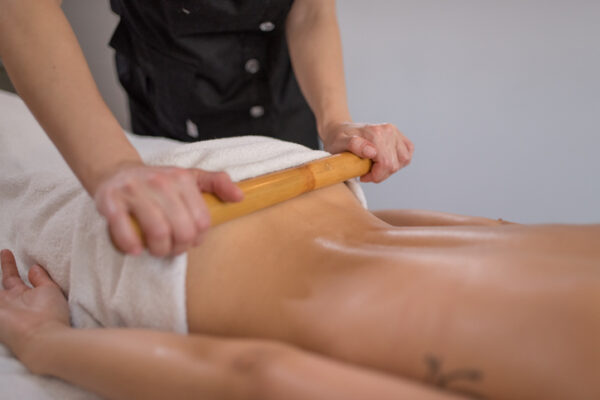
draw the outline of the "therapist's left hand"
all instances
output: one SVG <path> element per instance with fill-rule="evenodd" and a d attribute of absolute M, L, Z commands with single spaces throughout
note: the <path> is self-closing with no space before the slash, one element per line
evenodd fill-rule
<path fill-rule="evenodd" d="M 328 124 L 321 133 L 325 151 L 332 153 L 337 153 L 349 151 L 363 158 L 368 158 L 374 161 L 373 167 L 369 173 L 361 177 L 361 182 L 381 182 L 400 169 L 408 165 L 412 158 L 414 150 L 414 144 L 400 132 L 394 125 L 386 123 L 382 124 L 368 124 L 345 122 Z"/>

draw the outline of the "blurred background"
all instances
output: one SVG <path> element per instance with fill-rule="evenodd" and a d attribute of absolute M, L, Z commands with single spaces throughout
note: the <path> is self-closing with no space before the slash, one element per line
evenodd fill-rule
<path fill-rule="evenodd" d="M 492 217 L 527 223 L 563 222 L 576 223 L 600 222 L 600 26 L 600 2 L 596 0 L 453 0 L 338 0 L 350 107 L 354 120 L 362 122 L 392 122 L 417 145 L 413 163 L 384 183 L 363 185 L 371 208 L 419 208 Z M 116 80 L 112 51 L 107 44 L 118 18 L 110 12 L 108 1 L 88 0 L 63 0 L 63 7 L 77 35 L 104 98 L 123 125 L 128 127 L 125 97 Z"/>

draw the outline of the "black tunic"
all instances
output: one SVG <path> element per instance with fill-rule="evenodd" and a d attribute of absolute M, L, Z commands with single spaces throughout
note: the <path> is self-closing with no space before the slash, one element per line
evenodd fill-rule
<path fill-rule="evenodd" d="M 264 135 L 295 142 L 314 148 L 318 147 L 315 119 L 300 91 L 291 66 L 285 35 L 284 23 L 294 0 L 111 0 L 111 8 L 122 18 L 109 44 L 116 50 L 116 61 L 119 78 L 129 97 L 133 131 L 138 134 L 167 137 L 183 141 L 192 141 L 251 134 Z"/>

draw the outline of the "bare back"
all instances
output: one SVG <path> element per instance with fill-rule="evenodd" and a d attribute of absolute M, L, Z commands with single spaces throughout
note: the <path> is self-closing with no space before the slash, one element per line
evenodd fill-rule
<path fill-rule="evenodd" d="M 522 370 L 530 371 L 526 379 L 542 382 L 553 397 L 558 395 L 555 378 L 548 375 L 548 365 L 559 363 L 577 369 L 583 364 L 600 368 L 600 347 L 588 341 L 600 334 L 600 226 L 530 226 L 518 225 L 482 226 L 394 227 L 383 222 L 361 207 L 343 184 L 314 192 L 218 227 L 209 233 L 203 245 L 189 252 L 187 291 L 188 320 L 191 331 L 218 335 L 266 338 L 280 340 L 347 361 L 414 378 L 435 382 L 441 372 L 431 370 L 432 359 L 446 368 L 478 371 L 462 382 L 452 383 L 452 387 L 471 392 L 498 393 L 528 398 Z M 592 377 L 579 372 L 572 384 L 588 382 Z M 512 390 L 506 380 L 515 382 L 520 391 Z M 572 344 L 579 339 L 580 349 Z"/>

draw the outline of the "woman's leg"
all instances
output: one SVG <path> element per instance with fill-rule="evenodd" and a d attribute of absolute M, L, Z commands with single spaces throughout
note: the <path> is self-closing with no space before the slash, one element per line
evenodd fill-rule
<path fill-rule="evenodd" d="M 362 243 L 330 243 L 331 252 L 294 253 L 288 249 L 288 259 L 303 259 L 301 264 L 290 264 L 275 249 L 271 252 L 282 261 L 273 267 L 266 259 L 250 268 L 225 262 L 208 277 L 192 264 L 188 274 L 189 318 L 192 329 L 223 335 L 266 337 L 284 341 L 349 362 L 435 383 L 441 386 L 494 398 L 594 398 L 600 396 L 595 374 L 600 368 L 600 316 L 597 310 L 600 303 L 600 250 L 597 245 L 600 226 L 578 227 L 531 227 L 508 225 L 495 227 L 438 227 L 429 229 L 407 228 L 388 232 L 379 239 L 370 231 Z M 204 309 L 195 306 L 207 300 L 201 293 L 220 292 Z M 207 307 L 218 310 L 213 315 Z"/>

